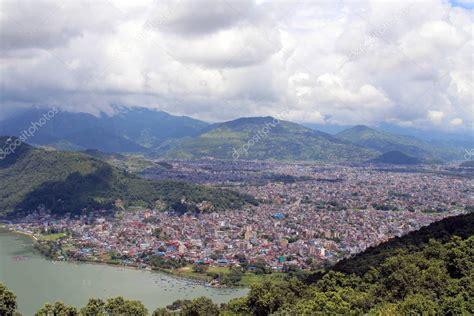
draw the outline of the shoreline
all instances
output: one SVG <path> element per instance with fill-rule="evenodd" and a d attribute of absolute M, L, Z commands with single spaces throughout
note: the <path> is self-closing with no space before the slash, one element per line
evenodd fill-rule
<path fill-rule="evenodd" d="M 25 232 L 23 231 L 19 231 L 13 228 L 11 228 L 5 225 L 0 225 L 0 230 L 3 229 L 11 233 L 18 234 L 29 237 L 30 238 L 34 240 L 34 241 L 38 241 L 38 236 L 37 238 L 34 234 Z"/>
<path fill-rule="evenodd" d="M 182 300 L 191 297 L 206 296 L 219 304 L 228 302 L 232 299 L 243 297 L 248 293 L 248 289 L 220 289 L 207 286 L 156 271 L 135 271 L 138 269 L 123 266 L 111 267 L 106 264 L 87 262 L 79 262 L 69 261 L 53 262 L 32 247 L 33 239 L 23 234 L 17 234 L 11 231 L 2 229 L 0 235 L 0 250 L 4 265 L 0 264 L 0 282 L 15 290 L 19 312 L 23 315 L 33 315 L 47 302 L 62 301 L 79 309 L 85 306 L 90 298 L 99 298 L 103 300 L 120 296 L 130 300 L 140 300 L 146 307 L 151 314 L 155 309 L 169 305 L 178 299 Z M 44 284 L 44 293 L 33 291 L 30 284 Z M 13 258 L 17 255 L 23 255 L 29 259 L 18 262 Z"/>
<path fill-rule="evenodd" d="M 48 257 L 43 254 L 35 248 L 35 250 L 39 252 L 41 256 L 49 261 L 54 262 L 63 262 L 79 264 L 88 264 L 101 265 L 110 267 L 131 269 L 132 270 L 163 274 L 180 280 L 190 282 L 195 284 L 213 288 L 218 289 L 245 289 L 249 287 L 243 286 L 212 286 L 209 282 L 189 277 L 184 277 L 173 273 L 173 272 L 161 269 L 142 268 L 135 266 L 126 265 L 120 264 L 113 264 L 102 261 L 76 260 L 55 260 Z M 14 234 L 18 234 L 29 238 L 35 242 L 39 242 L 39 238 L 34 235 L 34 234 L 16 230 L 16 229 L 8 227 L 7 225 L 0 225 L 0 233 L 3 228 L 6 232 Z"/>

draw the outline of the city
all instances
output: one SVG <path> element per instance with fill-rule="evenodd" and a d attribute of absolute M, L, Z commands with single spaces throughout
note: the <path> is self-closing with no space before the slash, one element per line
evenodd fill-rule
<path fill-rule="evenodd" d="M 318 315 L 474 315 L 474 65 L 473 52 L 474 0 L 364 1 L 284 0 L 76 0 L 4 0 L 0 6 L 0 316 L 223 316 Z"/>
<path fill-rule="evenodd" d="M 302 269 L 316 269 L 363 251 L 397 236 L 401 236 L 446 217 L 462 214 L 472 205 L 472 178 L 447 175 L 438 169 L 432 169 L 428 166 L 414 170 L 403 168 L 388 170 L 373 166 L 343 166 L 285 163 L 256 163 L 245 161 L 227 162 L 205 160 L 194 162 L 167 162 L 171 167 L 164 170 L 168 177 L 186 178 L 218 187 L 225 186 L 256 197 L 261 203 L 257 206 L 248 206 L 243 209 L 211 212 L 213 206 L 203 203 L 202 212 L 180 214 L 164 209 L 139 209 L 116 213 L 98 211 L 83 215 L 59 217 L 44 211 L 38 211 L 9 226 L 17 230 L 38 236 L 61 233 L 53 257 L 58 260 L 74 260 L 104 262 L 150 268 L 150 257 L 158 256 L 165 260 L 179 259 L 191 264 L 203 264 L 213 266 L 238 266 L 244 262 L 251 268 L 254 262 L 263 263 L 274 271 L 283 271 L 290 266 Z M 143 172 L 150 177 L 159 177 L 156 169 Z"/>

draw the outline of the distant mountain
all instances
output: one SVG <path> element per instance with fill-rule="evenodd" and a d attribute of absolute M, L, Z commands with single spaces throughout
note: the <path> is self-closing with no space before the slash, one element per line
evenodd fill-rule
<path fill-rule="evenodd" d="M 452 148 L 441 146 L 436 146 L 418 139 L 412 137 L 392 134 L 374 129 L 363 125 L 358 125 L 341 132 L 336 135 L 337 138 L 369 149 L 375 150 L 381 153 L 385 153 L 391 151 L 399 151 L 412 156 L 433 161 L 440 160 L 451 160 L 460 159 L 462 156 L 462 149 L 458 148 Z"/>
<path fill-rule="evenodd" d="M 108 153 L 102 152 L 98 150 L 94 149 L 87 149 L 89 150 L 82 151 L 82 153 L 105 161 L 114 159 L 117 160 L 124 160 L 128 158 L 124 155 L 117 153 Z"/>
<path fill-rule="evenodd" d="M 155 147 L 168 140 L 197 135 L 203 128 L 208 127 L 207 123 L 187 117 L 180 117 L 171 115 L 164 112 L 139 107 L 128 109 L 117 109 L 117 114 L 110 116 L 103 114 L 99 117 L 85 113 L 60 112 L 55 115 L 36 131 L 33 137 L 27 138 L 30 143 L 47 146 L 65 150 L 76 150 L 95 149 L 106 152 L 144 152 L 149 148 Z M 33 108 L 20 113 L 1 122 L 0 123 L 0 135 L 14 135 L 19 137 L 23 131 L 28 129 L 33 122 L 38 122 L 49 109 Z"/>
<path fill-rule="evenodd" d="M 110 129 L 98 126 L 90 129 L 86 129 L 71 133 L 65 136 L 66 141 L 80 148 L 89 149 L 99 149 L 104 152 L 110 153 L 119 152 L 144 152 L 146 148 Z M 54 146 L 57 142 L 50 144 Z"/>
<path fill-rule="evenodd" d="M 279 121 L 271 117 L 249 117 L 212 125 L 205 129 L 200 135 L 174 142 L 165 143 L 154 151 L 154 155 L 167 158 L 194 159 L 209 157 L 224 159 L 292 160 L 310 161 L 343 162 L 363 161 L 375 157 L 377 153 L 372 150 L 359 147 L 325 133 L 313 130 L 298 124 L 286 121 Z"/>
<path fill-rule="evenodd" d="M 407 136 L 397 135 L 360 125 L 342 131 L 334 136 L 314 129 L 317 125 L 311 124 L 311 128 L 285 121 L 276 121 L 270 117 L 242 118 L 227 122 L 210 125 L 204 122 L 187 117 L 170 115 L 164 112 L 136 107 L 134 108 L 117 108 L 114 115 L 103 114 L 99 116 L 83 113 L 59 112 L 40 127 L 35 130 L 34 136 L 28 137 L 27 141 L 32 144 L 61 150 L 78 151 L 93 149 L 109 153 L 137 153 L 160 157 L 170 158 L 193 159 L 207 157 L 230 159 L 237 157 L 244 159 L 299 160 L 334 162 L 361 162 L 375 157 L 380 154 L 395 150 L 431 162 L 462 160 L 465 150 L 457 144 L 441 143 L 431 143 Z M 44 108 L 31 108 L 0 122 L 0 135 L 14 135 L 18 137 L 34 123 L 39 121 L 48 110 Z M 327 128 L 332 132 L 339 130 L 332 128 Z"/>
<path fill-rule="evenodd" d="M 467 168 L 474 168 L 474 160 L 469 160 L 467 161 L 466 161 L 460 164 L 460 167 Z"/>
<path fill-rule="evenodd" d="M 412 157 L 405 154 L 399 151 L 391 151 L 386 153 L 385 153 L 376 158 L 372 159 L 368 161 L 369 163 L 384 164 L 409 165 L 415 165 L 421 163 L 421 160 L 415 157 Z"/>
<path fill-rule="evenodd" d="M 110 130 L 115 131 L 116 134 L 120 134 L 146 148 L 153 148 L 168 140 L 196 136 L 209 124 L 199 120 L 184 116 L 177 116 L 171 115 L 165 112 L 141 108 L 124 109 L 114 116 L 105 116 L 101 117 L 101 126 Z"/>
<path fill-rule="evenodd" d="M 302 123 L 303 126 L 310 128 L 314 130 L 321 131 L 329 134 L 334 135 L 347 129 L 353 127 L 350 125 L 345 125 L 327 124 L 307 123 Z"/>
<path fill-rule="evenodd" d="M 13 145 L 18 139 L 10 137 L 0 137 L 0 145 L 3 151 L 0 158 L 0 213 L 8 214 L 32 211 L 42 206 L 56 213 L 73 212 L 80 212 L 83 208 L 93 209 L 113 207 L 116 200 L 121 199 L 125 206 L 166 207 L 180 211 L 203 209 L 208 211 L 241 207 L 247 202 L 256 203 L 253 198 L 234 192 L 173 181 L 154 181 L 146 180 L 114 167 L 103 161 L 81 153 L 49 151 L 33 147 L 27 144 Z M 14 149 L 7 154 L 7 148 Z M 198 205 L 203 202 L 206 207 Z"/>
<path fill-rule="evenodd" d="M 382 123 L 376 128 L 378 129 L 392 134 L 403 135 L 416 138 L 435 145 L 446 145 L 449 147 L 455 146 L 459 147 L 470 148 L 474 148 L 474 135 L 472 131 L 464 130 L 455 132 L 453 131 L 445 131 L 437 129 L 419 129 L 411 127 L 402 127 L 392 124 Z"/>

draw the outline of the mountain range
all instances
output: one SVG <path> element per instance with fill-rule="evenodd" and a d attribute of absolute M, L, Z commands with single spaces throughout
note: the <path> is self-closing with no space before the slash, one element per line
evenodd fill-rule
<path fill-rule="evenodd" d="M 374 150 L 381 153 L 386 153 L 392 151 L 398 151 L 407 155 L 433 161 L 440 160 L 449 160 L 460 159 L 462 150 L 458 148 L 452 148 L 444 146 L 437 146 L 413 137 L 393 134 L 381 131 L 361 125 L 358 125 L 335 134 L 337 138 L 347 141 L 362 147 Z"/>
<path fill-rule="evenodd" d="M 271 117 L 249 117 L 211 125 L 204 129 L 196 136 L 176 141 L 165 142 L 157 148 L 151 151 L 153 157 L 173 159 L 195 159 L 207 157 L 227 159 L 270 160 L 299 161 L 314 161 L 339 163 L 344 162 L 356 163 L 361 162 L 378 162 L 371 160 L 378 157 L 388 162 L 396 151 L 407 157 L 406 161 L 419 163 L 424 162 L 429 163 L 456 160 L 462 159 L 464 152 L 462 148 L 442 145 L 436 145 L 408 136 L 392 134 L 361 125 L 349 128 L 333 135 L 306 127 L 295 123 L 276 119 Z"/>
<path fill-rule="evenodd" d="M 144 179 L 118 168 L 114 167 L 103 161 L 86 154 L 75 152 L 65 152 L 35 148 L 25 143 L 18 145 L 17 138 L 7 137 L 0 137 L 2 156 L 0 160 L 0 214 L 6 215 L 32 211 L 40 207 L 53 210 L 57 213 L 75 213 L 80 212 L 84 209 L 108 209 L 116 207 L 128 207 L 133 206 L 152 207 L 172 209 L 179 212 L 192 211 L 213 211 L 223 209 L 232 209 L 240 207 L 247 203 L 257 203 L 254 199 L 249 196 L 231 191 L 174 181 L 154 181 Z M 13 149 L 5 156 L 7 148 Z"/>
<path fill-rule="evenodd" d="M 271 117 L 253 117 L 251 118 L 242 118 L 227 122 L 211 125 L 195 137 L 171 144 L 165 144 L 159 147 L 155 152 L 158 157 L 186 159 L 194 159 L 208 157 L 227 159 L 272 160 L 294 160 L 342 162 L 351 160 L 362 161 L 374 157 L 375 151 L 359 147 L 337 138 L 329 134 L 313 130 L 292 122 L 278 120 Z"/>
<path fill-rule="evenodd" d="M 144 108 L 137 108 L 127 109 L 117 109 L 116 115 L 103 114 L 98 116 L 86 113 L 76 113 L 60 111 L 45 124 L 39 128 L 28 141 L 33 144 L 49 146 L 66 150 L 78 150 L 95 149 L 105 152 L 114 152 L 129 153 L 144 152 L 148 149 L 156 147 L 166 140 L 197 135 L 200 130 L 210 124 L 184 116 L 174 116 L 164 112 L 151 110 Z M 32 108 L 0 122 L 0 135 L 10 135 L 19 136 L 23 130 L 27 130 L 33 123 L 38 122 L 49 109 Z"/>
<path fill-rule="evenodd" d="M 327 133 L 295 123 L 276 119 L 271 117 L 256 117 L 240 118 L 227 122 L 211 124 L 185 116 L 176 116 L 163 112 L 139 107 L 135 108 L 121 108 L 113 115 L 103 114 L 99 116 L 83 113 L 60 112 L 37 131 L 32 137 L 28 138 L 28 143 L 64 150 L 82 151 L 92 149 L 110 153 L 137 153 L 160 159 L 195 159 L 204 158 L 293 161 L 348 162 L 366 162 L 388 152 L 397 151 L 425 162 L 438 162 L 456 160 L 462 160 L 464 153 L 463 148 L 441 144 L 435 144 L 409 136 L 395 134 L 360 125 L 348 128 L 335 134 Z M 46 110 L 42 109 L 30 109 L 0 122 L 0 135 L 18 135 L 41 117 Z"/>

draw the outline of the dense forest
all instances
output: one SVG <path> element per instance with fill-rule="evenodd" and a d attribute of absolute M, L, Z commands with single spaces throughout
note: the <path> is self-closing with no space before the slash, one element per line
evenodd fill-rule
<path fill-rule="evenodd" d="M 116 201 L 121 200 L 120 206 L 134 206 L 170 208 L 181 212 L 198 210 L 211 211 L 222 209 L 233 209 L 241 207 L 247 203 L 257 204 L 252 197 L 231 191 L 217 189 L 205 186 L 173 181 L 157 181 L 147 180 L 114 167 L 99 159 L 80 153 L 50 151 L 32 147 L 26 144 L 20 144 L 15 151 L 0 161 L 0 214 L 26 212 L 34 210 L 41 206 L 56 213 L 79 212 L 85 209 L 106 209 L 116 207 Z M 7 139 L 0 137 L 0 143 L 8 143 Z"/>
<path fill-rule="evenodd" d="M 472 213 L 443 220 L 400 238 L 394 239 L 341 262 L 332 268 L 310 274 L 302 271 L 292 270 L 283 281 L 266 282 L 252 286 L 249 294 L 245 297 L 233 300 L 220 306 L 205 298 L 177 301 L 167 307 L 155 310 L 152 315 L 319 315 L 343 315 L 473 315 L 474 308 L 474 214 Z M 37 316 L 65 316 L 80 315 L 84 316 L 115 315 L 150 315 L 141 302 L 127 300 L 120 298 L 105 300 L 92 299 L 81 310 L 61 303 L 47 304 L 38 312 Z M 4 287 L 0 285 L 0 315 L 15 315 L 16 305 L 14 294 Z"/>

